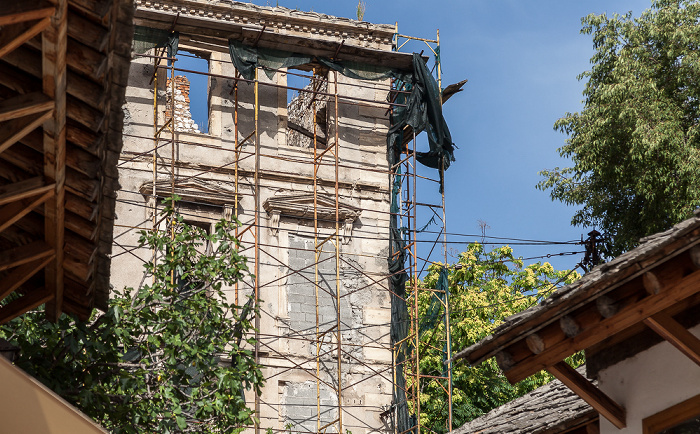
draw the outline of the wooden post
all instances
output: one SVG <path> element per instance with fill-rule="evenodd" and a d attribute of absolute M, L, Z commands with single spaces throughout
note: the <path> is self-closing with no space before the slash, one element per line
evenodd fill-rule
<path fill-rule="evenodd" d="M 65 184 L 66 126 L 66 82 L 67 14 L 67 0 L 56 0 L 56 12 L 51 20 L 51 25 L 42 33 L 42 77 L 44 94 L 54 100 L 53 117 L 44 123 L 44 174 L 48 183 L 55 183 L 54 195 L 45 202 L 45 242 L 55 250 L 55 258 L 45 269 L 45 289 L 52 293 L 52 298 L 45 308 L 48 320 L 56 321 L 61 316 L 64 281 L 63 266 L 64 252 L 64 218 Z"/>

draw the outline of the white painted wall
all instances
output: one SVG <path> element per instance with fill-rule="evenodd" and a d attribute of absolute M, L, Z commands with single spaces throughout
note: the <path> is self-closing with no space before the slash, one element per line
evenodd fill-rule
<path fill-rule="evenodd" d="M 700 394 L 700 367 L 667 342 L 665 341 L 653 347 L 600 372 L 599 388 L 627 410 L 627 428 L 619 430 L 601 416 L 600 421 L 600 434 L 635 434 L 642 433 L 642 420 L 669 407 L 694 396 Z M 700 337 L 700 325 L 689 330 L 696 336 Z"/>

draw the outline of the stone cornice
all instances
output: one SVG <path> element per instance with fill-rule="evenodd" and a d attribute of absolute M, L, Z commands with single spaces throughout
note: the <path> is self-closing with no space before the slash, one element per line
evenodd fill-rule
<path fill-rule="evenodd" d="M 236 199 L 236 195 L 235 190 L 222 183 L 207 182 L 194 178 L 190 178 L 183 181 L 176 180 L 174 184 L 174 191 L 183 201 L 187 202 L 204 203 L 212 205 L 235 205 Z M 156 182 L 156 195 L 160 198 L 170 197 L 172 186 L 169 180 L 160 180 Z M 152 195 L 153 187 L 153 182 L 146 182 L 140 187 L 140 191 L 144 196 L 148 196 Z"/>
<path fill-rule="evenodd" d="M 272 197 L 264 201 L 263 208 L 269 213 L 278 212 L 284 216 L 314 219 L 314 199 L 313 194 L 286 194 Z M 319 219 L 330 220 L 335 220 L 335 200 L 330 196 L 318 194 L 316 202 L 316 214 Z M 340 202 L 338 205 L 338 216 L 341 221 L 350 219 L 355 220 L 361 213 L 360 209 L 351 205 Z"/>
<path fill-rule="evenodd" d="M 264 7 L 246 3 L 237 2 L 190 0 L 135 0 L 138 17 L 140 11 L 180 13 L 180 17 L 197 17 L 228 22 L 245 27 L 258 26 L 282 35 L 288 34 L 335 41 L 350 40 L 355 45 L 381 49 L 391 49 L 394 27 L 386 24 L 375 24 L 311 12 L 305 12 L 279 7 Z"/>

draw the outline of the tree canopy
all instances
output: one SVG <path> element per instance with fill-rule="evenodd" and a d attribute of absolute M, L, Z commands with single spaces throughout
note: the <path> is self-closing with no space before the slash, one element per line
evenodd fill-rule
<path fill-rule="evenodd" d="M 571 218 L 574 225 L 599 227 L 610 240 L 608 255 L 615 256 L 637 245 L 640 238 L 663 230 L 688 217 L 700 203 L 700 100 L 700 2 L 687 0 L 654 0 L 651 8 L 635 19 L 629 12 L 625 15 L 590 15 L 582 19 L 582 33 L 592 35 L 595 53 L 591 59 L 592 68 L 579 76 L 579 80 L 586 80 L 583 109 L 576 113 L 567 113 L 554 124 L 556 129 L 568 135 L 567 143 L 559 149 L 560 156 L 572 159 L 573 167 L 543 171 L 539 189 L 550 190 L 551 198 L 582 207 Z"/>
<path fill-rule="evenodd" d="M 522 259 L 515 257 L 512 248 L 504 245 L 487 252 L 482 244 L 474 243 L 469 245 L 466 251 L 460 254 L 457 262 L 447 268 L 449 294 L 450 324 L 453 353 L 481 340 L 488 335 L 509 316 L 524 310 L 540 301 L 561 285 L 570 283 L 580 278 L 579 274 L 572 270 L 557 271 L 547 262 L 524 266 Z M 478 366 L 469 366 L 463 363 L 454 363 L 453 368 L 453 428 L 457 427 L 550 381 L 551 377 L 545 371 L 512 386 L 503 375 L 494 360 L 490 359 Z M 444 341 L 445 327 L 443 321 L 432 321 L 435 316 L 431 313 L 439 296 L 436 291 L 421 291 L 419 299 L 419 316 L 423 333 L 420 339 L 420 366 L 422 374 L 440 376 L 444 371 L 444 349 L 435 342 Z M 431 381 L 421 387 L 421 424 L 436 432 L 445 432 L 447 415 L 445 386 Z M 433 264 L 423 282 L 423 287 L 436 289 L 443 264 Z M 576 356 L 576 363 L 581 363 L 582 357 Z"/>
<path fill-rule="evenodd" d="M 223 285 L 231 285 L 248 275 L 245 258 L 238 254 L 238 241 L 231 235 L 235 222 L 220 221 L 210 235 L 198 227 L 188 225 L 168 207 L 164 218 L 172 219 L 173 234 L 156 231 L 142 231 L 140 245 L 156 252 L 155 258 L 147 263 L 143 283 L 139 288 L 113 292 L 107 313 L 94 314 L 90 322 L 81 322 L 65 314 L 55 323 L 47 322 L 42 311 L 29 313 L 0 328 L 0 336 L 19 348 L 16 364 L 113 433 L 232 432 L 252 423 L 252 411 L 245 406 L 244 390 L 259 392 L 264 379 L 251 351 L 253 341 L 246 337 L 253 328 L 249 318 L 257 306 L 251 300 L 243 307 L 227 303 Z"/>

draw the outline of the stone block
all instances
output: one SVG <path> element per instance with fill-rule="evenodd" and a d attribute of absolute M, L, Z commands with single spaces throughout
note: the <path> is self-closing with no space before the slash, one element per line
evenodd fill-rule
<path fill-rule="evenodd" d="M 365 325 L 381 325 L 389 323 L 391 319 L 391 313 L 390 309 L 386 308 L 376 307 L 364 307 L 363 312 L 363 321 Z"/>
<path fill-rule="evenodd" d="M 379 118 L 383 119 L 388 117 L 385 107 L 381 107 L 361 105 L 359 108 L 359 115 L 364 117 L 375 118 Z"/>
<path fill-rule="evenodd" d="M 392 359 L 391 350 L 387 348 L 387 349 L 374 348 L 370 347 L 364 347 L 363 351 L 365 358 L 369 360 L 378 362 L 391 363 Z"/>

